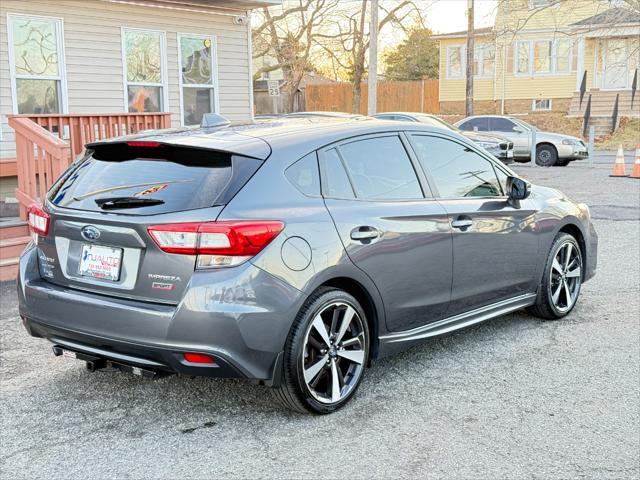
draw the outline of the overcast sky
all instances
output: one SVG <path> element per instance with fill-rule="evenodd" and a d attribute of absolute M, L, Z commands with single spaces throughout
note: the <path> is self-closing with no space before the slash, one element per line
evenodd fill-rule
<path fill-rule="evenodd" d="M 467 0 L 437 0 L 426 9 L 426 17 L 427 25 L 436 33 L 444 33 L 465 30 L 467 29 L 467 20 L 466 16 Z M 475 24 L 476 28 L 491 26 L 495 17 L 496 0 L 475 0 L 474 4 L 475 16 Z M 418 0 L 418 4 L 422 2 L 427 3 L 432 3 L 424 0 Z"/>

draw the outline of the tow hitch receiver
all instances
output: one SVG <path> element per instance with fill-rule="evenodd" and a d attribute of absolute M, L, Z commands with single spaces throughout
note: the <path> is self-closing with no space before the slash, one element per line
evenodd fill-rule
<path fill-rule="evenodd" d="M 103 369 L 113 369 L 150 379 L 157 379 L 169 375 L 168 372 L 150 370 L 98 357 L 80 352 L 69 350 L 56 345 L 52 347 L 55 356 L 62 356 L 81 360 L 86 362 L 86 369 L 92 372 Z"/>

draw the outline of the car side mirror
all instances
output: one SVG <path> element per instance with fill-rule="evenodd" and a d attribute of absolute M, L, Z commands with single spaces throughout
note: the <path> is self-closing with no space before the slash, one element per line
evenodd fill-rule
<path fill-rule="evenodd" d="M 513 132 L 518 133 L 523 133 L 523 130 L 520 128 L 516 126 L 515 126 L 512 128 Z"/>
<path fill-rule="evenodd" d="M 524 180 L 518 177 L 509 176 L 506 183 L 507 189 L 508 203 L 515 207 L 519 209 L 519 201 L 527 198 L 530 194 L 530 184 Z"/>

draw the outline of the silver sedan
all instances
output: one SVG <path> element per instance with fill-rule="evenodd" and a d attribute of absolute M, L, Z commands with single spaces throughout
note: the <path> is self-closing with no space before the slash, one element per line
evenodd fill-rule
<path fill-rule="evenodd" d="M 514 145 L 514 159 L 518 162 L 527 162 L 531 160 L 531 132 L 535 130 L 536 144 L 536 164 L 543 166 L 565 166 L 572 161 L 588 158 L 588 149 L 582 139 L 572 136 L 541 131 L 523 120 L 508 116 L 498 116 L 483 115 L 468 117 L 454 124 L 463 131 L 475 131 L 501 135 L 512 141 Z"/>

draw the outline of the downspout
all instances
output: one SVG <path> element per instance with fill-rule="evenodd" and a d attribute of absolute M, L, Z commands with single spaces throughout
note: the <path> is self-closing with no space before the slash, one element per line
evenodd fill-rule
<path fill-rule="evenodd" d="M 252 57 L 252 17 L 251 19 L 252 11 L 248 9 L 246 13 L 247 17 L 247 45 L 248 67 L 248 85 L 249 93 L 250 119 L 253 123 L 254 119 L 254 101 L 253 80 Z"/>

